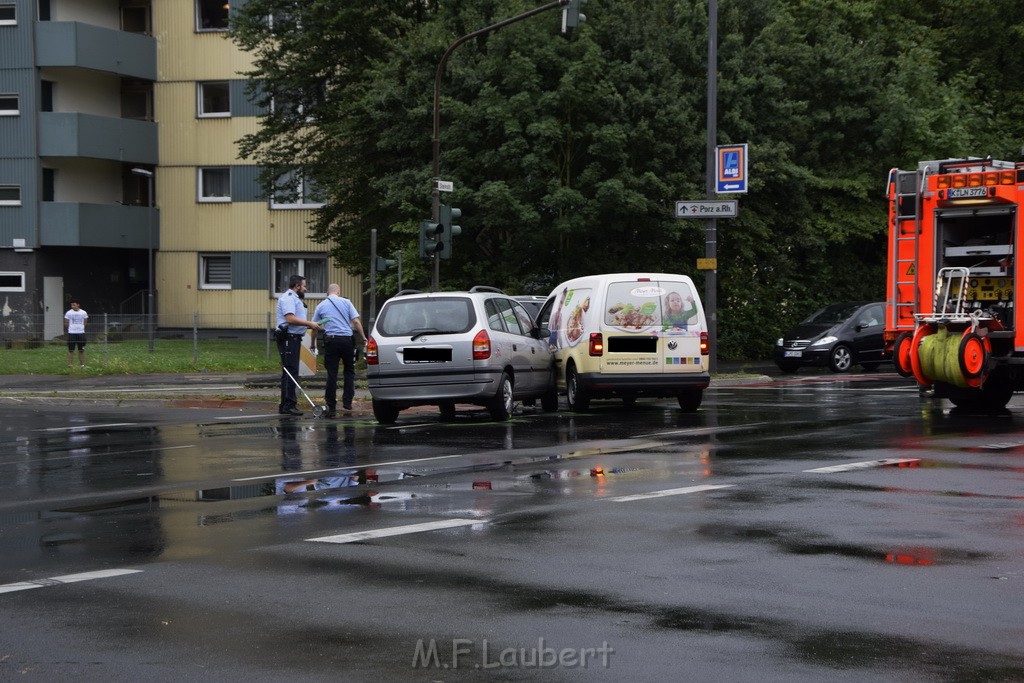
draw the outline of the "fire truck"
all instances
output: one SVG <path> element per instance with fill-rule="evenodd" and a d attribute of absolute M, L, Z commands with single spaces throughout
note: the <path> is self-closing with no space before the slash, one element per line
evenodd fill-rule
<path fill-rule="evenodd" d="M 1014 262 L 1018 238 L 1019 206 L 1024 200 L 1024 163 L 973 158 L 921 161 L 916 170 L 891 169 L 887 183 L 889 231 L 885 338 L 899 374 L 914 378 L 921 387 L 933 387 L 937 397 L 946 398 L 958 407 L 988 410 L 1004 409 L 1014 391 L 1024 389 L 1024 312 L 1015 309 L 1016 285 Z"/>

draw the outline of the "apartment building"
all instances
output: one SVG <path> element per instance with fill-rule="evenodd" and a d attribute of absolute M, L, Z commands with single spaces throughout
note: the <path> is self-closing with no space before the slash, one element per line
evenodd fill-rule
<path fill-rule="evenodd" d="M 305 274 L 311 300 L 323 295 L 329 282 L 340 282 L 344 296 L 362 302 L 362 281 L 328 262 L 326 245 L 310 241 L 307 228 L 317 198 L 299 177 L 287 198 L 270 197 L 256 182 L 259 167 L 238 158 L 236 140 L 257 128 L 261 112 L 244 96 L 249 59 L 226 36 L 230 5 L 245 0 L 0 0 L 0 311 L 4 324 L 17 325 L 19 319 L 46 320 L 40 334 L 47 339 L 60 334 L 68 298 L 79 298 L 90 314 L 144 313 L 152 300 L 160 327 L 189 327 L 194 319 L 207 329 L 262 327 L 290 273 Z"/>

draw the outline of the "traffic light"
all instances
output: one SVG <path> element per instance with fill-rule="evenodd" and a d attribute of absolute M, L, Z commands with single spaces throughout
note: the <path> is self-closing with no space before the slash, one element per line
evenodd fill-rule
<path fill-rule="evenodd" d="M 453 221 L 460 218 L 462 214 L 461 209 L 442 204 L 440 207 L 440 217 L 439 228 L 436 234 L 438 245 L 436 249 L 441 259 L 452 259 L 453 245 L 452 237 L 461 234 L 461 226 L 454 225 Z"/>
<path fill-rule="evenodd" d="M 377 257 L 376 262 L 376 271 L 381 272 L 386 270 L 397 263 L 397 261 L 393 259 L 387 259 L 383 257 Z"/>
<path fill-rule="evenodd" d="M 567 33 L 568 29 L 578 27 L 579 23 L 586 21 L 586 15 L 581 13 L 581 8 L 588 0 L 569 0 L 569 3 L 562 9 L 562 33 Z"/>
<path fill-rule="evenodd" d="M 419 245 L 419 254 L 421 258 L 432 258 L 435 253 L 439 250 L 441 243 L 437 241 L 439 230 L 443 230 L 441 224 L 432 222 L 428 220 L 423 220 L 420 222 Z"/>

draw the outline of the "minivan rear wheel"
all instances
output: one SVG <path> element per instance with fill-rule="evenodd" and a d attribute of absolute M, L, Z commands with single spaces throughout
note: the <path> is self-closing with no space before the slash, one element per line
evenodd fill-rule
<path fill-rule="evenodd" d="M 499 381 L 499 385 L 497 393 L 491 401 L 488 406 L 489 411 L 492 418 L 497 421 L 507 421 L 511 416 L 513 408 L 513 384 L 511 379 L 507 373 L 503 373 Z"/>
<path fill-rule="evenodd" d="M 372 404 L 374 415 L 378 422 L 382 424 L 393 424 L 396 422 L 400 409 L 392 403 L 378 400 L 373 400 Z"/>
<path fill-rule="evenodd" d="M 699 408 L 702 401 L 703 393 L 703 389 L 691 389 L 680 392 L 677 398 L 681 410 L 685 412 L 696 412 Z"/>
<path fill-rule="evenodd" d="M 567 400 L 569 409 L 573 411 L 586 411 L 589 407 L 590 399 L 587 393 L 580 385 L 579 377 L 574 364 L 570 364 L 566 373 Z"/>

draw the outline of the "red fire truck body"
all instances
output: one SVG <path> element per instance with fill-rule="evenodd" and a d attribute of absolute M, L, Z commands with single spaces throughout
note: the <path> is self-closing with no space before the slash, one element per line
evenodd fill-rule
<path fill-rule="evenodd" d="M 890 170 L 887 186 L 889 221 L 886 328 L 886 342 L 892 345 L 894 364 L 901 375 L 914 378 L 923 387 L 934 387 L 937 396 L 948 398 L 957 406 L 990 409 L 1003 409 L 1015 390 L 1024 389 L 1024 310 L 1017 310 L 1014 260 L 1021 235 L 1019 206 L 1024 200 L 1024 163 L 970 158 L 920 162 L 916 171 Z"/>

